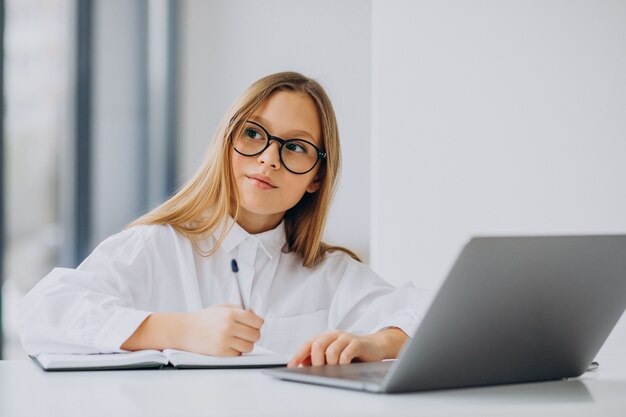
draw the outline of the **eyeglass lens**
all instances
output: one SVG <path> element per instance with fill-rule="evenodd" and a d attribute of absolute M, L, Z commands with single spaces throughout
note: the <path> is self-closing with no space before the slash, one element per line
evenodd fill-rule
<path fill-rule="evenodd" d="M 281 155 L 282 161 L 286 168 L 296 173 L 304 173 L 312 169 L 318 161 L 318 153 L 315 147 L 303 140 L 297 139 L 289 139 L 281 147 Z M 256 155 L 263 151 L 269 139 L 267 133 L 258 126 L 250 122 L 246 122 L 244 127 L 234 143 L 235 150 L 244 155 L 251 156 Z"/>

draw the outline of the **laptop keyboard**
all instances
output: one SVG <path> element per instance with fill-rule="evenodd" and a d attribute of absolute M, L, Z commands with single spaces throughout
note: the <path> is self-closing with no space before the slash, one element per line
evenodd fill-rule
<path fill-rule="evenodd" d="M 371 363 L 353 364 L 346 366 L 340 366 L 336 368 L 326 369 L 327 371 L 326 376 L 342 379 L 351 380 L 355 380 L 371 382 L 378 382 L 382 381 L 389 370 L 392 363 L 393 362 L 390 361 L 386 362 L 379 362 Z"/>

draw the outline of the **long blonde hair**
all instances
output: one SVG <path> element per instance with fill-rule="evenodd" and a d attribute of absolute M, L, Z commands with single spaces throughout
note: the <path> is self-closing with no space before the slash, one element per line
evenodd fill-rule
<path fill-rule="evenodd" d="M 210 251 L 203 253 L 198 247 L 196 242 L 212 234 L 231 215 L 236 223 L 240 209 L 240 201 L 231 163 L 231 137 L 239 133 L 244 123 L 270 94 L 278 91 L 285 91 L 306 94 L 314 101 L 320 117 L 323 148 L 327 154 L 318 171 L 316 179 L 321 183 L 316 193 L 306 193 L 297 204 L 285 213 L 284 218 L 287 244 L 289 249 L 301 256 L 305 267 L 312 267 L 320 261 L 325 253 L 340 250 L 361 261 L 357 255 L 345 248 L 327 245 L 321 241 L 325 226 L 328 210 L 338 181 L 341 157 L 337 122 L 331 102 L 324 90 L 316 81 L 295 72 L 281 72 L 264 77 L 252 84 L 235 102 L 224 116 L 208 149 L 204 160 L 194 177 L 173 196 L 153 210 L 131 223 L 128 227 L 144 224 L 168 224 L 190 239 L 198 252 L 204 256 L 208 256 L 216 252 L 231 228 L 223 228 L 216 244 Z"/>

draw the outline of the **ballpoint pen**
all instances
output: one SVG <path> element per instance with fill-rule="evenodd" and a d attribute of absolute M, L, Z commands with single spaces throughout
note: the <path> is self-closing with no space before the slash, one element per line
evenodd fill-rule
<path fill-rule="evenodd" d="M 243 309 L 246 310 L 246 308 L 238 276 L 238 272 L 239 270 L 237 262 L 234 258 L 231 261 L 231 269 L 234 274 L 235 279 L 240 299 L 240 302 Z"/>

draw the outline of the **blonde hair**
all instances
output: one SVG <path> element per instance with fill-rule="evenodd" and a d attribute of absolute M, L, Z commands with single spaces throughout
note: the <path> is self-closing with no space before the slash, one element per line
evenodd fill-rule
<path fill-rule="evenodd" d="M 192 241 L 196 250 L 203 256 L 209 256 L 216 252 L 232 227 L 223 228 L 216 244 L 209 252 L 203 253 L 198 247 L 196 242 L 212 234 L 231 214 L 236 223 L 240 209 L 240 201 L 231 166 L 231 136 L 239 133 L 244 123 L 262 103 L 275 91 L 284 91 L 306 94 L 314 101 L 319 114 L 322 136 L 322 146 L 327 154 L 318 171 L 316 179 L 321 183 L 316 193 L 306 193 L 297 204 L 285 212 L 284 219 L 288 248 L 302 257 L 304 267 L 311 267 L 317 264 L 326 252 L 341 250 L 360 262 L 358 255 L 345 248 L 327 245 L 321 241 L 325 226 L 328 211 L 338 180 L 341 156 L 337 123 L 331 101 L 321 86 L 316 81 L 294 72 L 281 72 L 264 77 L 252 84 L 235 102 L 227 112 L 220 123 L 202 164 L 194 177 L 173 196 L 153 210 L 131 223 L 128 227 L 144 224 L 169 224 Z"/>

